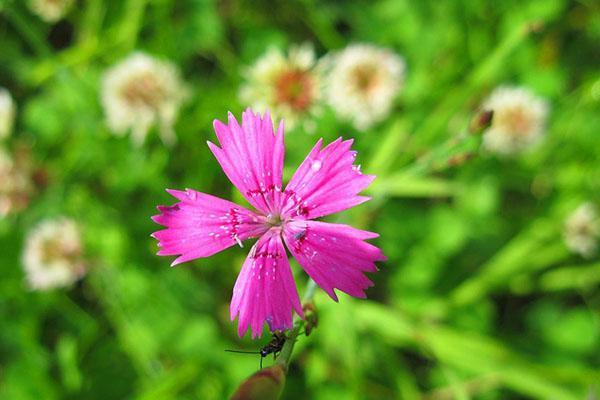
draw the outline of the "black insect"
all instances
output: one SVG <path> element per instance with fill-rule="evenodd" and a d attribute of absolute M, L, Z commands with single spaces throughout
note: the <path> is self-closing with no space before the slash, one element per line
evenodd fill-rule
<path fill-rule="evenodd" d="M 294 239 L 298 241 L 303 241 L 306 235 L 307 231 L 308 230 L 303 230 L 293 235 Z"/>
<path fill-rule="evenodd" d="M 284 331 L 274 331 L 272 334 L 272 339 L 263 347 L 258 351 L 254 352 L 254 351 L 227 350 L 224 351 L 236 353 L 255 354 L 260 354 L 260 367 L 262 370 L 263 359 L 269 355 L 269 354 L 273 354 L 275 359 L 281 351 L 286 341 L 287 337 Z"/>

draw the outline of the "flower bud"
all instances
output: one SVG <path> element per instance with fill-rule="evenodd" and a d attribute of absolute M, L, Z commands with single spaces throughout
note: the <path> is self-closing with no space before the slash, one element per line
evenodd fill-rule
<path fill-rule="evenodd" d="M 276 364 L 272 366 L 261 370 L 252 375 L 243 382 L 240 385 L 234 394 L 232 395 L 231 400 L 277 400 L 280 396 L 283 390 L 285 383 L 285 370 L 282 365 Z"/>
<path fill-rule="evenodd" d="M 305 325 L 305 332 L 306 336 L 309 336 L 314 328 L 318 326 L 318 315 L 315 306 L 313 302 L 308 302 L 303 305 L 303 310 L 305 317 L 306 322 Z"/>
<path fill-rule="evenodd" d="M 469 131 L 473 134 L 480 134 L 486 129 L 490 127 L 492 122 L 494 112 L 491 110 L 480 110 L 472 119 L 470 125 Z"/>

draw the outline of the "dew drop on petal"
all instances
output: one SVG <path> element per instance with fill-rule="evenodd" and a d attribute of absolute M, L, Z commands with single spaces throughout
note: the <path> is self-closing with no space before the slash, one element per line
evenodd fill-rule
<path fill-rule="evenodd" d="M 322 165 L 322 162 L 318 160 L 316 160 L 312 162 L 311 165 L 312 170 L 315 171 L 315 172 L 320 170 Z"/>

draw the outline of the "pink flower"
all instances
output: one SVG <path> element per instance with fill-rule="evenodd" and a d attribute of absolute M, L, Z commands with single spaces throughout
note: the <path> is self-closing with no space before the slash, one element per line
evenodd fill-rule
<path fill-rule="evenodd" d="M 368 197 L 357 195 L 376 177 L 362 174 L 359 166 L 353 164 L 357 152 L 350 150 L 353 140 L 344 141 L 340 138 L 323 148 L 320 139 L 292 177 L 286 188 L 282 190 L 282 175 L 285 147 L 282 121 L 275 134 L 269 113 L 262 117 L 249 109 L 243 113 L 241 126 L 230 113 L 227 125 L 215 119 L 214 128 L 221 147 L 209 142 L 209 146 L 229 179 L 256 210 L 252 211 L 225 200 L 189 189 L 185 191 L 166 190 L 180 201 L 172 206 L 158 206 L 160 214 L 153 217 L 153 221 L 167 228 L 152 234 L 159 242 L 159 255 L 168 256 L 178 255 L 172 266 L 198 258 L 207 257 L 250 238 L 259 238 L 252 248 L 235 283 L 230 311 L 232 321 L 238 316 L 238 334 L 242 336 L 250 325 L 253 337 L 260 336 L 265 320 L 272 331 L 292 328 L 293 309 L 303 319 L 303 313 L 284 245 L 313 280 L 337 302 L 336 289 L 355 297 L 366 298 L 365 290 L 374 284 L 363 273 L 378 271 L 374 262 L 386 260 L 383 252 L 364 240 L 375 238 L 377 234 L 356 229 L 347 225 L 319 222 L 313 219 L 344 210 L 367 201 Z"/>

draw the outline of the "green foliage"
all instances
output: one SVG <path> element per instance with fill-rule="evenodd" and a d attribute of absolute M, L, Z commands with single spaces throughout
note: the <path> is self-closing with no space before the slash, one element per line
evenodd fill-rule
<path fill-rule="evenodd" d="M 407 59 L 407 81 L 389 118 L 366 132 L 355 131 L 326 111 L 318 118 L 316 136 L 297 130 L 288 133 L 285 176 L 289 177 L 318 137 L 354 136 L 363 171 L 379 175 L 367 192 L 374 200 L 330 219 L 381 233 L 375 241 L 389 258 L 376 275 L 367 301 L 341 296 L 339 305 L 320 292 L 315 299 L 320 323 L 310 336 L 298 338 L 282 399 L 580 399 L 600 396 L 600 263 L 571 254 L 562 239 L 564 219 L 582 201 L 600 202 L 600 77 L 597 54 L 600 37 L 600 11 L 594 1 L 540 0 L 372 1 L 257 1 L 169 0 L 81 1 L 57 24 L 44 23 L 19 0 L 0 0 L 0 85 L 9 88 L 18 107 L 16 126 L 5 147 L 30 146 L 32 163 L 46 175 L 47 183 L 38 188 L 27 210 L 0 220 L 0 399 L 223 399 L 258 368 L 259 356 L 225 353 L 224 349 L 258 350 L 267 340 L 238 339 L 227 310 L 233 285 L 246 251 L 236 248 L 170 269 L 168 259 L 155 256 L 156 242 L 148 235 L 158 228 L 150 219 L 157 205 L 173 202 L 163 189 L 188 187 L 240 201 L 204 142 L 214 139 L 212 120 L 243 110 L 236 97 L 243 69 L 270 47 L 312 41 L 320 56 L 354 42 L 370 42 L 392 48 Z M 162 145 L 154 128 L 143 147 L 135 148 L 128 137 L 113 136 L 106 125 L 99 96 L 102 72 L 137 48 L 177 63 L 192 92 L 174 127 L 179 141 L 172 149 Z M 547 133 L 541 145 L 516 157 L 497 158 L 481 150 L 481 136 L 466 134 L 479 103 L 497 86 L 506 82 L 526 86 L 549 100 L 551 109 Z M 37 293 L 26 288 L 20 260 L 26 234 L 40 219 L 58 215 L 68 215 L 81 224 L 90 273 L 75 287 Z M 293 262 L 299 288 L 306 277 Z"/>

